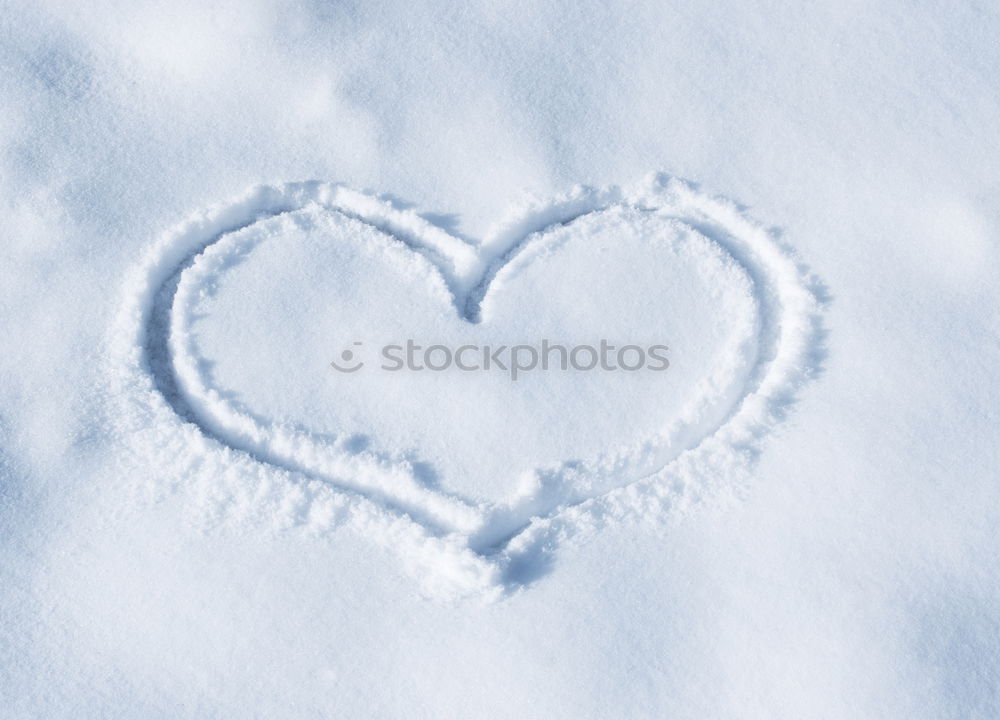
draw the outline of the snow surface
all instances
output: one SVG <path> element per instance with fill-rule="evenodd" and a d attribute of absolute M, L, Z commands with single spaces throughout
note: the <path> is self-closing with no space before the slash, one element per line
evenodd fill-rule
<path fill-rule="evenodd" d="M 1000 713 L 1000 282 L 1000 42 L 1000 9 L 989 3 L 846 2 L 790 7 L 775 3 L 341 4 L 6 2 L 0 15 L 0 278 L 0 705 L 4 717 L 997 717 Z M 527 373 L 514 384 L 500 374 L 337 375 L 327 364 L 354 339 L 373 345 L 407 336 L 454 343 L 661 341 L 670 346 L 671 369 L 661 374 Z"/>

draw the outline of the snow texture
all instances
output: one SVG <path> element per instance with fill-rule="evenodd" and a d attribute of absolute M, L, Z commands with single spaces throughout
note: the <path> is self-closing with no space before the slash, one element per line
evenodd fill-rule
<path fill-rule="evenodd" d="M 381 3 L 14 0 L 0 3 L 0 709 L 2 718 L 446 718 L 1000 718 L 1000 311 L 1000 10 L 994 3 L 887 0 L 792 5 L 769 2 Z M 378 372 L 378 347 L 412 338 L 423 344 L 626 343 L 669 346 L 665 372 Z M 329 365 L 350 348 L 366 361 L 364 372 L 341 374 Z"/>

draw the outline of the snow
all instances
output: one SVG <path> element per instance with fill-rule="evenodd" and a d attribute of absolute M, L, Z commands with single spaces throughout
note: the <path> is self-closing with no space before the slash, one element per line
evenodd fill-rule
<path fill-rule="evenodd" d="M 1000 156 L 993 149 L 1000 120 L 1000 13 L 988 3 L 842 2 L 789 8 L 775 3 L 476 4 L 64 3 L 9 3 L 0 16 L 0 188 L 5 220 L 0 242 L 0 703 L 7 717 L 996 717 L 1000 711 L 1000 505 L 997 494 L 1000 387 Z M 356 339 L 367 351 L 405 337 L 452 345 L 614 341 L 671 346 L 665 373 L 423 373 L 338 375 L 328 363 Z"/>

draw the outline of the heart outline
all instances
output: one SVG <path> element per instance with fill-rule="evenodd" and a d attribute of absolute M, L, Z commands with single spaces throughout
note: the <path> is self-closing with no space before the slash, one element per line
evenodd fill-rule
<path fill-rule="evenodd" d="M 393 507 L 383 497 L 341 498 L 339 506 L 348 507 L 347 522 L 366 527 L 377 517 L 376 539 L 398 547 L 402 537 L 410 564 L 435 593 L 496 595 L 531 579 L 555 545 L 583 529 L 598 515 L 618 515 L 636 500 L 621 500 L 641 487 L 661 487 L 672 473 L 698 477 L 698 454 L 711 465 L 742 447 L 753 448 L 780 416 L 797 386 L 819 368 L 818 343 L 822 342 L 819 305 L 807 275 L 786 249 L 734 204 L 701 194 L 696 187 L 664 175 L 654 175 L 630 188 L 578 189 L 550 203 L 528 207 L 479 246 L 445 232 L 413 211 L 399 209 L 379 197 L 334 184 L 314 182 L 258 187 L 236 202 L 203 213 L 161 236 L 126 285 L 126 302 L 113 336 L 123 397 L 143 398 L 158 423 L 170 425 L 170 417 L 196 421 L 181 428 L 188 440 L 201 434 L 201 453 L 207 435 L 232 448 L 234 444 L 190 407 L 176 384 L 171 386 L 170 361 L 178 356 L 168 351 L 164 333 L 177 318 L 173 295 L 184 268 L 221 237 L 264 219 L 314 204 L 358 219 L 400 240 L 438 266 L 455 299 L 467 298 L 459 313 L 476 322 L 480 305 L 496 275 L 530 244 L 533 234 L 618 205 L 658 212 L 666 210 L 722 248 L 746 270 L 761 293 L 762 337 L 768 346 L 755 368 L 747 391 L 717 425 L 696 431 L 684 450 L 655 473 L 596 496 L 531 514 L 525 523 L 523 507 L 505 530 L 485 543 L 472 532 L 485 521 L 474 509 L 436 491 L 425 496 L 453 519 L 449 527 L 434 524 L 414 510 L 427 509 L 427 505 Z M 272 459 L 260 443 L 235 449 L 302 478 L 291 478 L 322 496 L 324 488 L 316 487 L 315 468 Z M 364 467 L 342 466 L 328 477 L 388 470 L 377 465 Z M 190 368 L 174 368 L 180 377 L 190 380 Z M 280 440 L 293 449 L 300 439 L 289 436 Z M 367 490 L 349 484 L 332 492 Z M 230 462 L 247 460 L 222 449 Z M 639 506 L 658 498 L 657 492 L 640 499 Z M 394 492 L 405 478 L 391 477 Z M 425 495 L 426 488 L 414 486 L 413 491 Z M 250 437 L 261 429 L 249 427 Z"/>

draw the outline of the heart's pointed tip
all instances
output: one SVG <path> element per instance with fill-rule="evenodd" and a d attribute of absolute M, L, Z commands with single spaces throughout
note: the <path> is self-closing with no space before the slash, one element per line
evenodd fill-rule
<path fill-rule="evenodd" d="M 411 557 L 410 573 L 419 579 L 422 594 L 429 599 L 447 602 L 475 599 L 490 603 L 502 598 L 509 591 L 505 579 L 505 562 L 503 558 L 479 553 L 469 547 L 465 538 L 457 533 L 424 545 L 422 551 Z"/>

